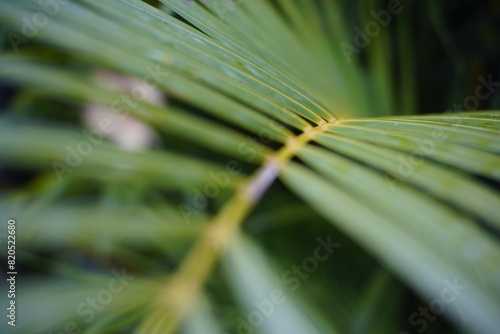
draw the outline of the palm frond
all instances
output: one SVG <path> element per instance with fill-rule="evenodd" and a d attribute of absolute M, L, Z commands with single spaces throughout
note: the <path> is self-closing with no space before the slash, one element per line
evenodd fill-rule
<path fill-rule="evenodd" d="M 223 302 L 251 314 L 253 299 L 264 300 L 275 290 L 285 290 L 262 242 L 242 235 L 241 226 L 253 212 L 260 213 L 261 200 L 285 185 L 294 195 L 283 195 L 310 217 L 311 208 L 379 261 L 362 287 L 339 288 L 344 281 L 333 277 L 331 291 L 341 301 L 332 305 L 339 315 L 333 315 L 303 294 L 285 293 L 280 298 L 287 299 L 259 329 L 260 333 L 383 333 L 398 330 L 392 317 L 400 304 L 400 280 L 423 298 L 438 298 L 446 285 L 459 282 L 467 289 L 445 313 L 458 327 L 476 333 L 495 334 L 500 326 L 499 191 L 487 183 L 500 180 L 500 112 L 492 111 L 432 115 L 396 116 L 415 112 L 414 62 L 404 37 L 409 25 L 401 22 L 402 84 L 399 88 L 392 75 L 390 34 L 384 30 L 366 51 L 366 59 L 346 58 L 340 46 L 349 37 L 343 3 L 336 1 L 204 1 L 160 0 L 175 16 L 137 0 L 96 1 L 83 0 L 61 4 L 43 27 L 37 28 L 36 41 L 53 53 L 67 58 L 68 65 L 61 65 L 56 57 L 42 60 L 28 51 L 0 56 L 0 77 L 47 98 L 66 101 L 74 111 L 89 103 L 108 106 L 127 117 L 135 117 L 158 131 L 166 143 L 163 148 L 132 152 L 122 150 L 101 136 L 96 144 L 77 126 L 55 122 L 49 125 L 34 115 L 30 121 L 12 109 L 0 118 L 0 164 L 40 172 L 34 185 L 1 200 L 1 216 L 20 219 L 27 252 L 48 245 L 94 252 L 136 264 L 137 281 L 87 329 L 89 334 L 133 331 L 137 333 L 214 333 L 239 326 L 218 321 L 215 304 Z M 141 99 L 138 91 L 128 94 L 94 84 L 89 75 L 94 68 L 106 68 L 141 79 L 164 91 L 169 100 L 164 107 L 155 106 Z M 107 284 L 108 275 L 68 289 L 47 284 L 28 290 L 24 299 L 27 315 L 43 307 L 32 292 L 54 291 L 73 300 L 57 300 L 58 307 L 49 311 L 67 320 L 75 316 L 67 311 L 95 289 Z M 1 1 L 0 20 L 22 35 L 26 18 L 41 11 L 37 0 Z M 169 260 L 168 265 L 146 262 L 141 252 L 128 249 L 133 247 L 157 246 Z M 15 329 L 26 334 L 55 329 L 53 322 L 38 326 L 46 317 L 40 317 Z M 91 151 L 70 167 L 67 154 L 86 142 Z M 213 273 L 219 258 L 224 255 L 224 270 Z M 203 293 L 206 284 L 221 296 Z M 113 246 L 111 250 L 101 246 L 100 237 Z M 64 198 L 75 191 L 79 196 L 73 201 Z M 207 185 L 216 189 L 216 195 L 207 195 Z M 368 13 L 374 2 L 369 1 L 362 12 Z M 386 299 L 388 304 L 379 310 L 377 305 Z M 228 282 L 213 282 L 215 276 Z M 133 102 L 122 103 L 124 96 Z"/>

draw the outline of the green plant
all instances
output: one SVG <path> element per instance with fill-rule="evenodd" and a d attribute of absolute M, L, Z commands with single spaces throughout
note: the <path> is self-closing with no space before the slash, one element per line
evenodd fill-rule
<path fill-rule="evenodd" d="M 429 300 L 440 297 L 449 282 L 459 282 L 465 289 L 444 312 L 457 327 L 476 333 L 496 333 L 500 325 L 500 249 L 498 241 L 500 196 L 487 182 L 500 178 L 500 112 L 480 111 L 435 115 L 416 115 L 415 63 L 406 20 L 398 20 L 399 45 L 393 42 L 390 29 L 382 29 L 362 48 L 346 53 L 345 43 L 351 42 L 350 20 L 342 14 L 356 9 L 340 1 L 249 0 L 240 2 L 161 0 L 172 11 L 157 9 L 139 0 L 51 2 L 50 10 L 31 0 L 14 1 L 1 1 L 1 19 L 8 24 L 7 40 L 21 52 L 1 55 L 0 76 L 28 88 L 0 121 L 0 164 L 37 171 L 35 179 L 2 199 L 2 218 L 15 217 L 20 227 L 18 233 L 22 262 L 31 264 L 36 287 L 19 286 L 19 294 L 25 294 L 19 316 L 19 332 L 76 332 L 85 327 L 85 333 L 174 333 L 180 325 L 184 333 L 219 333 L 246 329 L 266 333 L 389 333 L 408 327 L 407 319 L 419 306 L 411 303 L 407 314 L 401 311 L 406 286 Z M 63 114 L 89 103 L 109 105 L 125 116 L 134 116 L 160 132 L 162 148 L 135 152 L 124 151 L 97 135 L 81 131 L 78 120 Z M 138 90 L 134 96 L 96 85 L 88 74 L 98 66 L 143 79 L 162 90 L 170 101 L 161 107 L 144 102 Z M 341 244 L 300 290 L 283 292 L 287 269 L 311 255 L 320 238 Z M 252 329 L 242 323 L 260 304 L 270 314 Z M 86 298 L 100 295 L 113 299 L 108 303 L 87 310 Z M 361 23 L 372 19 L 364 16 L 380 2 L 361 2 Z M 90 143 L 89 153 L 70 160 L 82 142 Z M 110 279 L 122 277 L 124 289 L 114 294 Z M 393 53 L 397 51 L 399 65 L 392 65 Z M 240 232 L 242 224 L 248 220 L 244 233 Z"/>

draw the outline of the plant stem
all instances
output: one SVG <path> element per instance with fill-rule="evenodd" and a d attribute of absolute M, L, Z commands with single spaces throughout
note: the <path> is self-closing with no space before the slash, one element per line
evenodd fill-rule
<path fill-rule="evenodd" d="M 222 251 L 229 245 L 244 219 L 259 200 L 280 174 L 281 167 L 287 164 L 299 150 L 310 142 L 316 135 L 325 131 L 326 126 L 334 124 L 334 121 L 306 129 L 302 134 L 296 137 L 290 137 L 282 148 L 274 154 L 251 176 L 239 186 L 232 198 L 228 201 L 220 212 L 207 227 L 188 254 L 177 272 L 168 279 L 154 306 L 156 310 L 143 324 L 139 333 L 147 333 L 152 334 L 161 329 L 161 333 L 174 333 L 179 323 L 187 313 L 196 297 L 201 291 Z"/>

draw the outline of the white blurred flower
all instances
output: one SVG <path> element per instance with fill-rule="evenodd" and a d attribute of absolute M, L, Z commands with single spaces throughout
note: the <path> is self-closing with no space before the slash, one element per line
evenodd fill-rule
<path fill-rule="evenodd" d="M 112 107 L 96 103 L 89 103 L 84 108 L 82 118 L 83 124 L 91 130 L 98 129 L 100 124 L 103 119 L 107 119 L 111 121 L 114 130 L 104 133 L 104 136 L 115 143 L 120 147 L 126 150 L 139 150 L 146 149 L 153 146 L 158 136 L 154 130 L 129 114 L 117 113 Z M 158 106 L 164 105 L 164 97 L 160 90 L 145 81 L 127 76 L 108 70 L 97 70 L 92 74 L 92 78 L 95 84 L 103 88 L 117 92 L 117 99 L 123 94 L 134 103 L 139 102 L 143 102 Z"/>

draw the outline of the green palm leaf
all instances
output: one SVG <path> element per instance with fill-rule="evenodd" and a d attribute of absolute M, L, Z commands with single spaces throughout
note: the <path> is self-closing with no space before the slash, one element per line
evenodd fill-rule
<path fill-rule="evenodd" d="M 224 303 L 250 314 L 254 297 L 262 299 L 283 284 L 263 254 L 272 254 L 258 238 L 241 237 L 240 227 L 253 212 L 264 215 L 270 229 L 290 228 L 273 219 L 287 214 L 262 210 L 264 195 L 274 210 L 280 206 L 270 198 L 282 191 L 300 216 L 310 217 L 318 214 L 375 258 L 378 263 L 365 266 L 370 278 L 355 284 L 333 276 L 328 291 L 339 299 L 329 305 L 337 312 L 333 315 L 321 308 L 322 303 L 303 294 L 286 294 L 287 302 L 257 330 L 262 333 L 300 333 L 383 332 L 399 330 L 393 316 L 401 302 L 399 280 L 425 299 L 439 298 L 448 285 L 458 281 L 466 289 L 444 313 L 457 327 L 476 333 L 496 333 L 500 325 L 500 297 L 499 192 L 485 181 L 500 180 L 500 111 L 416 116 L 394 116 L 417 110 L 412 52 L 403 52 L 401 63 L 405 79 L 399 88 L 392 79 L 390 34 L 385 30 L 366 51 L 366 60 L 345 58 L 340 45 L 349 37 L 343 3 L 335 1 L 205 1 L 161 0 L 175 15 L 137 0 L 108 1 L 84 0 L 59 4 L 45 24 L 35 29 L 38 48 L 69 59 L 63 66 L 55 55 L 42 60 L 31 51 L 0 55 L 0 77 L 48 99 L 68 102 L 68 115 L 91 103 L 115 108 L 124 93 L 96 85 L 88 73 L 98 66 L 149 81 L 169 98 L 165 106 L 156 106 L 138 97 L 129 105 L 120 104 L 126 117 L 135 117 L 156 130 L 167 144 L 162 148 L 132 152 L 123 150 L 101 136 L 87 155 L 68 169 L 68 150 L 89 141 L 80 128 L 56 122 L 49 125 L 35 116 L 29 121 L 14 108 L 0 118 L 0 165 L 35 170 L 40 174 L 31 186 L 1 200 L 1 218 L 15 217 L 24 225 L 19 237 L 28 252 L 49 247 L 73 248 L 117 259 L 142 275 L 121 298 L 89 325 L 86 333 L 132 332 L 139 333 L 216 333 L 223 329 L 235 329 L 238 324 L 219 321 L 217 306 Z M 27 313 L 38 309 L 43 288 L 71 299 L 58 301 L 48 316 L 75 317 L 67 311 L 89 292 L 88 285 L 98 289 L 112 276 L 88 277 L 77 287 L 55 287 L 47 282 L 22 294 Z M 37 0 L 1 1 L 0 19 L 19 36 L 26 28 L 23 19 L 41 11 Z M 38 318 L 16 328 L 20 334 L 55 329 L 53 322 L 37 327 L 44 319 Z M 168 259 L 167 264 L 150 260 L 134 247 L 152 247 Z M 75 193 L 93 198 L 88 201 L 65 199 Z M 217 260 L 225 254 L 224 271 L 218 271 Z M 216 195 L 206 195 L 208 187 L 217 188 Z M 409 28 L 403 23 L 399 41 Z M 399 91 L 403 97 L 398 101 L 393 96 Z M 367 13 L 375 2 L 366 2 Z"/>

